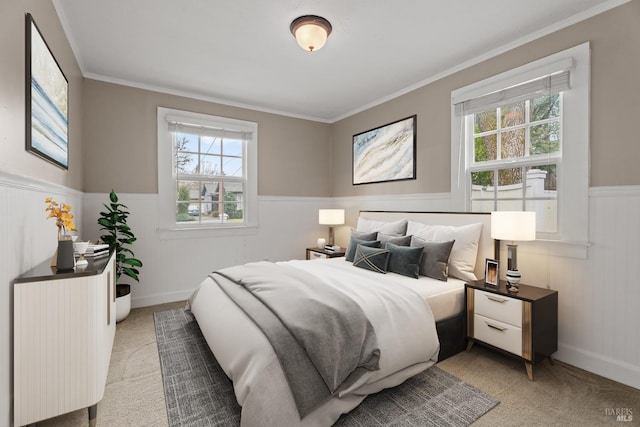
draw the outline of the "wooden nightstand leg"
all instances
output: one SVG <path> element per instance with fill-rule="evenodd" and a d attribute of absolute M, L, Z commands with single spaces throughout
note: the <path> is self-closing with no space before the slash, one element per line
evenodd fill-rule
<path fill-rule="evenodd" d="M 555 366 L 556 365 L 555 360 L 551 357 L 553 356 L 549 356 L 549 360 L 551 364 L 551 365 Z"/>
<path fill-rule="evenodd" d="M 530 363 L 529 362 L 525 362 L 526 372 L 527 370 L 527 375 L 530 381 L 532 381 L 534 380 L 533 373 L 533 365 Z"/>
<path fill-rule="evenodd" d="M 474 344 L 474 342 L 475 341 L 469 340 L 467 344 L 466 350 L 467 352 L 470 351 Z"/>

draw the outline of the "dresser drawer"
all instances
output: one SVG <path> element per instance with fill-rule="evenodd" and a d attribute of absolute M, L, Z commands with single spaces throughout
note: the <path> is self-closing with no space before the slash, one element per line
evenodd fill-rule
<path fill-rule="evenodd" d="M 474 338 L 499 348 L 522 357 L 522 329 L 518 327 L 476 314 L 474 316 Z"/>
<path fill-rule="evenodd" d="M 309 258 L 307 258 L 311 260 L 320 259 L 324 259 L 328 258 L 328 256 L 322 253 L 317 252 L 313 251 L 309 251 Z"/>
<path fill-rule="evenodd" d="M 475 289 L 474 292 L 474 312 L 483 316 L 521 328 L 522 326 L 522 306 L 523 302 L 521 300 Z"/>

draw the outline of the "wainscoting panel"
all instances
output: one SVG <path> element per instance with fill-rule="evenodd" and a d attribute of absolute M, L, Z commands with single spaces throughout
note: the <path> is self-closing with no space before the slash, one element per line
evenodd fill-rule
<path fill-rule="evenodd" d="M 584 251 L 587 257 L 558 256 L 535 246 L 519 245 L 519 267 L 523 273 L 523 282 L 542 287 L 550 287 L 559 291 L 559 349 L 556 359 L 640 389 L 640 340 L 638 335 L 640 290 L 638 269 L 640 264 L 640 186 L 590 188 L 589 245 Z M 132 305 L 136 307 L 186 299 L 210 271 L 241 263 L 260 260 L 278 261 L 305 258 L 305 248 L 315 246 L 316 238 L 328 236 L 327 228 L 317 224 L 319 208 L 346 208 L 346 225 L 335 228 L 337 244 L 345 246 L 360 209 L 383 210 L 448 211 L 451 205 L 450 194 L 390 195 L 327 198 L 259 196 L 259 225 L 255 232 L 245 235 L 181 239 L 162 238 L 157 229 L 157 194 L 118 194 L 132 212 L 129 223 L 138 237 L 134 253 L 144 262 L 140 283 L 132 283 Z M 109 199 L 107 194 L 82 193 L 46 183 L 0 173 L 0 260 L 0 279 L 4 285 L 0 291 L 0 397 L 0 414 L 11 414 L 12 294 L 11 280 L 26 270 L 51 257 L 55 248 L 56 230 L 52 220 L 46 220 L 44 200 L 47 195 L 72 205 L 82 239 L 97 239 L 100 234 L 96 220 L 103 204 Z M 0 425 L 10 424 L 2 415 Z"/>
<path fill-rule="evenodd" d="M 560 338 L 561 344 L 558 359 L 640 389 L 640 336 L 638 329 L 640 322 L 640 220 L 640 186 L 626 187 L 595 187 L 590 190 L 590 211 L 589 222 L 590 238 L 589 259 L 583 262 L 576 260 L 559 260 L 556 269 L 563 272 L 562 282 L 569 286 L 564 292 L 563 303 L 570 315 L 561 320 L 562 327 Z"/>
<path fill-rule="evenodd" d="M 640 186 L 623 186 L 619 187 L 594 187 L 590 189 L 589 228 L 589 245 L 578 244 L 568 249 L 563 245 L 540 242 L 518 242 L 518 266 L 523 275 L 522 282 L 536 286 L 557 289 L 559 293 L 559 350 L 555 355 L 556 359 L 636 388 L 640 389 L 640 335 L 638 331 L 640 324 L 640 220 Z M 448 194 L 430 194 L 432 195 L 372 196 L 334 199 L 337 207 L 345 207 L 354 226 L 358 209 L 444 211 L 450 210 L 451 202 Z M 342 239 L 348 239 L 348 227 L 339 231 Z M 502 249 L 502 259 L 506 259 L 506 249 Z"/>
<path fill-rule="evenodd" d="M 82 193 L 77 191 L 33 179 L 11 175 L 0 171 L 0 334 L 0 425 L 11 425 L 12 402 L 13 316 L 13 289 L 12 282 L 15 278 L 43 261 L 51 259 L 57 245 L 57 229 L 53 219 L 46 219 L 44 198 L 51 196 L 57 201 L 71 205 L 77 227 L 82 223 Z"/>
<path fill-rule="evenodd" d="M 120 202 L 127 205 L 131 214 L 128 222 L 138 239 L 133 249 L 136 255 L 143 263 L 139 284 L 126 277 L 121 277 L 119 282 L 132 284 L 132 306 L 137 307 L 173 301 L 186 300 L 206 277 L 214 270 L 238 264 L 259 260 L 281 261 L 291 259 L 304 259 L 306 255 L 305 248 L 314 246 L 318 237 L 327 237 L 328 228 L 318 225 L 318 208 L 332 208 L 331 198 L 278 197 L 262 196 L 258 198 L 259 208 L 259 225 L 255 231 L 234 235 L 219 235 L 185 238 L 171 238 L 158 231 L 158 199 L 156 194 L 118 194 Z M 85 211 L 83 228 L 86 232 L 82 237 L 96 240 L 101 234 L 97 222 L 103 203 L 108 200 L 108 194 L 85 194 Z"/>

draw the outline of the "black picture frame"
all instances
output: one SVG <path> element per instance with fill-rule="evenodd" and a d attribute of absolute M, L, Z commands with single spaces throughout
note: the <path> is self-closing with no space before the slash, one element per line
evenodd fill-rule
<path fill-rule="evenodd" d="M 353 135 L 352 142 L 352 184 L 357 185 L 395 181 L 416 180 L 417 115 L 412 115 L 370 130 Z"/>
<path fill-rule="evenodd" d="M 25 17 L 25 75 L 26 133 L 25 149 L 34 154 L 64 169 L 68 169 L 69 158 L 68 143 L 68 113 L 69 87 L 67 79 L 36 24 L 31 14 L 27 13 Z"/>
<path fill-rule="evenodd" d="M 500 263 L 499 260 L 491 259 L 487 258 L 485 262 L 485 286 L 495 287 L 499 287 L 499 267 Z"/>

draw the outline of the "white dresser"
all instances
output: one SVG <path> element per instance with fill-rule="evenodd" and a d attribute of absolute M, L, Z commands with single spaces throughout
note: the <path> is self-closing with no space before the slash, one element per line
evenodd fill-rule
<path fill-rule="evenodd" d="M 509 292 L 504 281 L 497 288 L 485 286 L 483 281 L 466 283 L 466 305 L 468 350 L 477 342 L 518 357 L 524 361 L 529 379 L 533 380 L 533 364 L 552 355 L 557 349 L 558 292 L 553 290 L 524 285 L 520 285 L 518 293 Z"/>
<path fill-rule="evenodd" d="M 97 404 L 103 398 L 115 332 L 115 256 L 89 261 L 89 265 L 83 270 L 56 274 L 47 261 L 14 280 L 14 425 L 19 426 L 33 423 L 82 408 L 88 408 L 90 425 L 95 425 Z"/>

